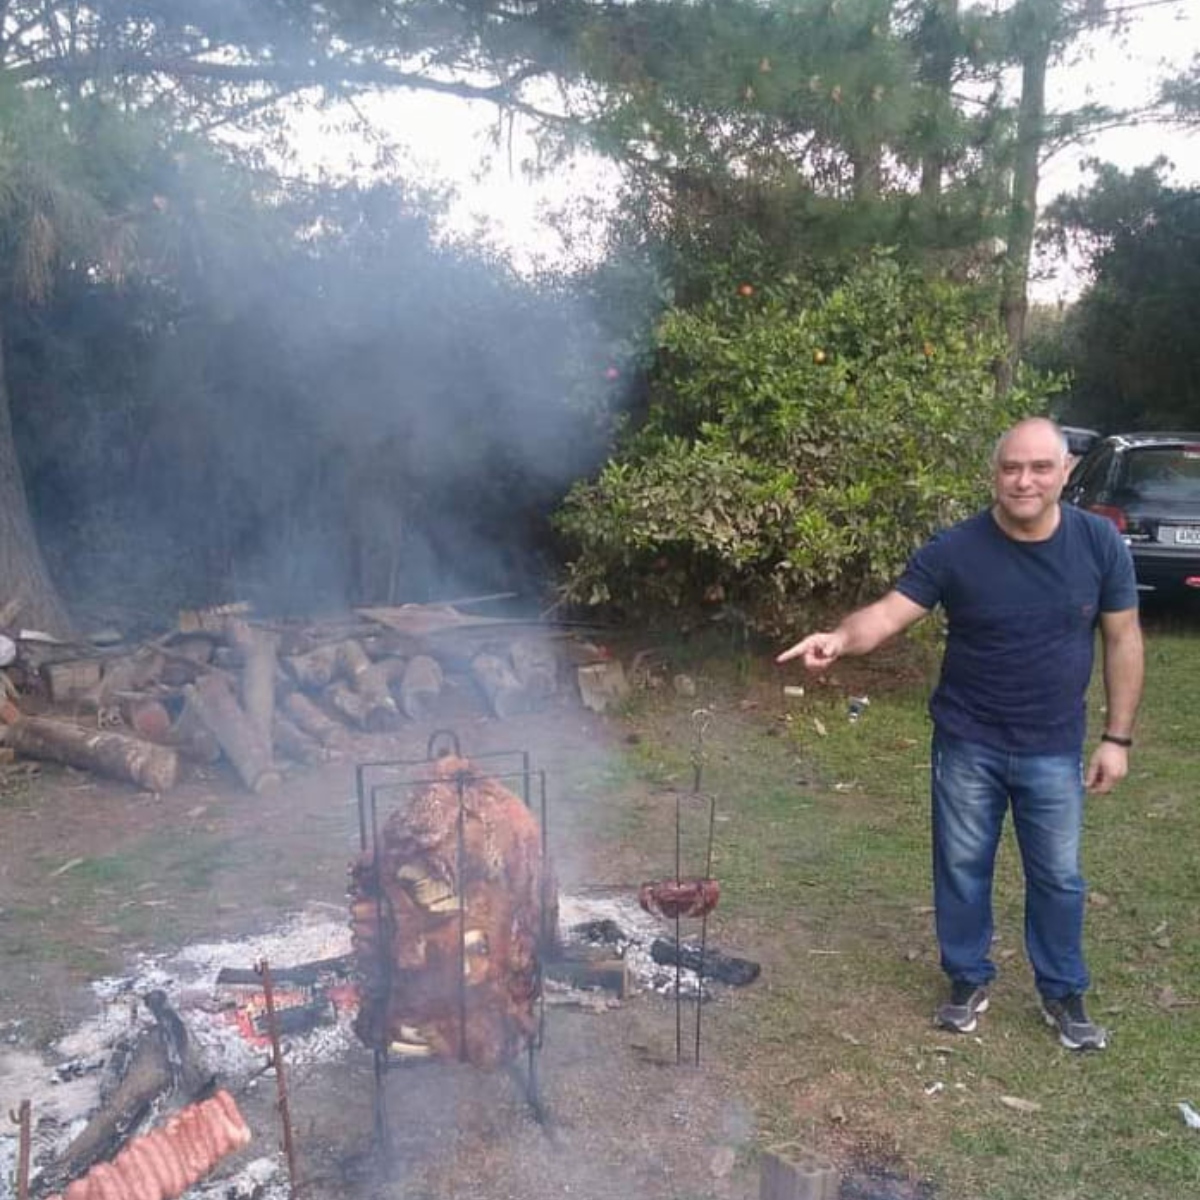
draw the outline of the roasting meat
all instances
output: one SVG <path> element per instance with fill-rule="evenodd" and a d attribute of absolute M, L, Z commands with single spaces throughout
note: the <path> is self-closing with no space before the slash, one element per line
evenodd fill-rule
<path fill-rule="evenodd" d="M 251 1136 L 231 1095 L 219 1090 L 209 1099 L 190 1106 L 172 1115 L 163 1126 L 130 1141 L 111 1163 L 99 1163 L 50 1200 L 173 1200 L 209 1173 L 220 1159 L 249 1143 Z"/>
<path fill-rule="evenodd" d="M 487 1069 L 511 1060 L 536 1032 L 535 1002 L 539 988 L 538 954 L 542 928 L 543 870 L 539 824 L 520 798 L 492 779 L 478 776 L 466 759 L 446 755 L 431 766 L 431 781 L 416 787 L 407 806 L 392 814 L 377 835 L 377 864 L 368 852 L 351 866 L 351 927 L 362 987 L 356 1031 L 365 1044 L 403 1056 L 461 1059 Z M 459 863 L 460 792 L 462 797 L 462 859 Z M 553 904 L 547 880 L 545 903 Z"/>
<path fill-rule="evenodd" d="M 645 911 L 671 919 L 678 917 L 697 918 L 708 915 L 717 905 L 720 893 L 719 884 L 714 878 L 652 881 L 642 884 L 639 890 L 639 903 Z"/>

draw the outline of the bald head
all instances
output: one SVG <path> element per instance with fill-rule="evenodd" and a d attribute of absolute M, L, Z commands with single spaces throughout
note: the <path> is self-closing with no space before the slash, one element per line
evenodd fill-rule
<path fill-rule="evenodd" d="M 1040 447 L 1052 447 L 1065 464 L 1069 456 L 1069 445 L 1065 436 L 1059 426 L 1048 418 L 1040 417 L 1031 417 L 1017 423 L 999 437 L 992 454 L 992 464 L 994 468 L 1002 459 L 1004 452 L 1013 441 Z"/>
<path fill-rule="evenodd" d="M 993 455 L 993 473 L 994 515 L 1001 528 L 1012 537 L 1022 540 L 1041 540 L 1052 535 L 1059 522 L 1059 501 L 1069 473 L 1069 452 L 1064 436 L 1056 423 L 1044 418 L 1031 418 L 1017 423 L 999 439 Z"/>

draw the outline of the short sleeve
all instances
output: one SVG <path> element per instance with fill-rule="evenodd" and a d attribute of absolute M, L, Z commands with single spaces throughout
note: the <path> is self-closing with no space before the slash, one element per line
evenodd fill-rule
<path fill-rule="evenodd" d="M 943 598 L 945 575 L 940 545 L 942 538 L 936 537 L 924 545 L 913 554 L 901 575 L 895 583 L 895 590 L 925 609 L 933 610 Z"/>
<path fill-rule="evenodd" d="M 1138 607 L 1138 593 L 1132 555 L 1128 546 L 1111 526 L 1107 528 L 1105 567 L 1101 583 L 1101 590 L 1099 607 L 1101 612 L 1118 612 Z"/>

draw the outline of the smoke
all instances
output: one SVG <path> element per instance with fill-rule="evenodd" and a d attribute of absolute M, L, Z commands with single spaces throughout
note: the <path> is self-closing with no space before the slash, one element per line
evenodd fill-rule
<path fill-rule="evenodd" d="M 446 598 L 458 593 L 542 588 L 555 563 L 547 519 L 571 482 L 602 461 L 628 373 L 620 359 L 619 315 L 599 311 L 583 279 L 527 280 L 487 255 L 436 243 L 432 222 L 397 188 L 342 188 L 305 194 L 276 213 L 269 237 L 251 224 L 231 249 L 226 229 L 204 275 L 121 291 L 94 285 L 67 292 L 16 355 L 15 377 L 38 385 L 13 393 L 53 399 L 23 413 L 34 506 L 63 578 L 74 597 L 117 596 L 135 580 L 146 608 L 250 598 L 277 612 Z M 69 345 L 69 361 L 50 350 Z"/>

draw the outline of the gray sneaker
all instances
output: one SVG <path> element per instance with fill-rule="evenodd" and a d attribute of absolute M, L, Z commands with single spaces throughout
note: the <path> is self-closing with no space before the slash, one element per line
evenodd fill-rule
<path fill-rule="evenodd" d="M 1059 999 L 1042 998 L 1043 1017 L 1049 1025 L 1057 1030 L 1061 1044 L 1068 1049 L 1075 1051 L 1088 1050 L 1103 1050 L 1107 1043 L 1107 1030 L 1091 1021 L 1087 1015 L 1082 994 L 1073 994 Z"/>
<path fill-rule="evenodd" d="M 978 1015 L 986 1012 L 990 1004 L 986 987 L 963 981 L 953 981 L 950 998 L 936 1009 L 934 1020 L 937 1027 L 965 1034 L 972 1033 L 978 1026 Z"/>

